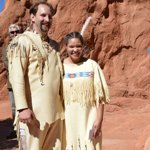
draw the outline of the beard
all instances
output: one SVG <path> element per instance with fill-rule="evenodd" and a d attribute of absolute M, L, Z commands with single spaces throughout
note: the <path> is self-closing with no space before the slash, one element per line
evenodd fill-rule
<path fill-rule="evenodd" d="M 40 28 L 41 31 L 44 32 L 48 32 L 50 28 L 51 24 L 49 23 L 41 23 Z"/>

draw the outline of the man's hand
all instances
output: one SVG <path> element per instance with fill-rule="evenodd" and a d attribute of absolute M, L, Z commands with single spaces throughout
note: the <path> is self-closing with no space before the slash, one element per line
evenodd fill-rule
<path fill-rule="evenodd" d="M 32 122 L 32 121 L 34 117 L 34 115 L 32 111 L 28 108 L 21 110 L 19 110 L 19 120 L 22 122 L 27 124 Z"/>

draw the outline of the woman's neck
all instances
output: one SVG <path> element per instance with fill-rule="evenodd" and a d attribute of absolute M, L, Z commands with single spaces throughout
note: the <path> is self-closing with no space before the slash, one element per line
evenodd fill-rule
<path fill-rule="evenodd" d="M 78 64 L 83 62 L 87 60 L 87 59 L 83 57 L 79 59 L 81 60 L 77 61 L 74 61 L 69 57 L 68 57 L 64 59 L 64 63 L 67 64 Z"/>

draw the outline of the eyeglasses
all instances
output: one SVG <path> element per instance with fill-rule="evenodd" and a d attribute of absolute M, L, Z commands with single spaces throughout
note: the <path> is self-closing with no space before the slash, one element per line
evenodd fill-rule
<path fill-rule="evenodd" d="M 15 30 L 17 31 L 10 31 L 10 35 L 11 34 L 19 33 L 19 30 Z"/>

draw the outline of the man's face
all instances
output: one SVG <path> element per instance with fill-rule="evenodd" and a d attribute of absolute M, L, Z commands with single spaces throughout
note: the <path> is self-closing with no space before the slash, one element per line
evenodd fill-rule
<path fill-rule="evenodd" d="M 9 35 L 11 39 L 15 37 L 15 35 L 16 37 L 19 32 L 19 30 L 14 27 L 15 28 L 11 28 L 11 32 L 10 30 Z"/>
<path fill-rule="evenodd" d="M 33 28 L 36 32 L 41 33 L 45 33 L 45 32 L 47 33 L 51 25 L 52 21 L 52 16 L 50 8 L 46 5 L 42 4 L 41 3 L 38 7 L 38 8 L 37 12 L 35 16 L 32 14 L 31 15 L 31 19 L 33 24 Z"/>

